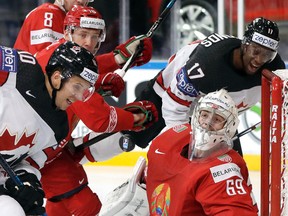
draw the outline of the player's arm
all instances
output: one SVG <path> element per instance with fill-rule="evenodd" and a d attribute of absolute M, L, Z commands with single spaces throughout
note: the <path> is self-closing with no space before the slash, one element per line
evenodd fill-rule
<path fill-rule="evenodd" d="M 143 35 L 136 37 L 132 37 L 124 43 L 117 46 L 114 51 L 106 54 L 100 55 L 95 57 L 98 65 L 99 77 L 96 84 L 96 88 L 100 94 L 104 94 L 108 92 L 114 96 L 118 98 L 125 88 L 125 84 L 123 78 L 118 75 L 119 74 L 112 72 L 122 67 L 131 56 L 135 52 L 138 45 L 142 44 L 142 50 L 132 66 L 139 66 L 146 63 L 151 59 L 152 55 L 152 43 L 150 38 L 144 37 Z"/>
<path fill-rule="evenodd" d="M 165 124 L 168 126 L 183 124 L 187 123 L 189 119 L 192 102 L 199 97 L 199 92 L 190 80 L 195 78 L 190 76 L 190 71 L 185 66 L 190 59 L 191 54 L 198 45 L 198 43 L 193 43 L 185 46 L 176 53 L 176 55 L 172 56 L 169 63 L 166 67 L 157 78 L 156 82 L 153 87 L 157 94 L 162 97 L 162 115 L 165 120 Z M 193 67 L 197 79 L 204 77 L 203 71 L 198 67 Z"/>
<path fill-rule="evenodd" d="M 104 73 L 111 72 L 123 67 L 123 66 L 126 62 L 136 50 L 137 46 L 141 43 L 143 48 L 141 52 L 137 58 L 132 66 L 139 66 L 145 64 L 151 60 L 153 47 L 151 38 L 148 38 L 143 35 L 139 35 L 141 36 L 134 36 L 132 37 L 122 44 L 118 45 L 113 51 L 109 53 L 96 56 L 96 60 L 98 65 L 100 75 L 102 73 Z"/>
<path fill-rule="evenodd" d="M 104 100 L 99 94 L 95 93 L 88 101 L 84 102 L 77 101 L 66 111 L 70 112 L 74 112 L 83 122 L 88 128 L 94 131 L 101 132 L 111 132 L 125 130 L 132 130 L 137 131 L 145 129 L 147 127 L 151 126 L 154 122 L 158 120 L 158 115 L 157 110 L 154 104 L 148 101 L 141 101 L 133 102 L 127 105 L 123 108 L 120 108 L 108 105 Z"/>

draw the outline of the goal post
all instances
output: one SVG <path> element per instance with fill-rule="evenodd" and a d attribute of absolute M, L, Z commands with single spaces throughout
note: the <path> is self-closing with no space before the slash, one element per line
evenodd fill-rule
<path fill-rule="evenodd" d="M 287 191 L 288 175 L 287 159 L 288 155 L 287 149 L 288 141 L 288 132 L 286 136 L 288 109 L 288 70 L 278 70 L 274 72 L 265 69 L 262 71 L 261 110 L 261 195 L 260 206 L 261 216 L 273 216 L 288 215 L 288 195 Z"/>

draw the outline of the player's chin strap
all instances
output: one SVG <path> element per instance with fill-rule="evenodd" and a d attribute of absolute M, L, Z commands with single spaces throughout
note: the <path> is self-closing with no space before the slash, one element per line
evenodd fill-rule
<path fill-rule="evenodd" d="M 52 82 L 50 77 L 49 78 L 48 77 L 49 83 L 52 89 L 52 93 L 51 104 L 54 109 L 57 109 L 56 102 L 56 96 L 58 91 L 62 88 L 63 84 L 63 79 L 61 79 L 60 87 L 57 89 L 52 85 Z"/>

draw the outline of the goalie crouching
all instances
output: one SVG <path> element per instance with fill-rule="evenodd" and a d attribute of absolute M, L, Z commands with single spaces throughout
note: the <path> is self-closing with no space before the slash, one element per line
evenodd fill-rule
<path fill-rule="evenodd" d="M 223 89 L 210 93 L 200 99 L 194 110 L 191 120 L 191 124 L 185 124 L 172 127 L 154 139 L 148 152 L 148 165 L 146 181 L 147 195 L 143 193 L 145 187 L 143 186 L 142 179 L 144 167 L 138 165 L 138 171 L 132 175 L 132 178 L 109 194 L 103 204 L 100 215 L 147 215 L 155 216 L 162 215 L 176 216 L 205 215 L 223 215 L 231 216 L 241 212 L 241 215 L 250 216 L 257 216 L 258 208 L 252 192 L 252 186 L 249 180 L 249 174 L 245 161 L 236 151 L 232 149 L 233 143 L 231 140 L 235 134 L 239 122 L 237 109 L 233 100 L 228 94 L 226 90 Z M 142 164 L 145 164 L 145 159 L 138 159 L 143 161 Z M 112 208 L 113 212 L 107 210 Z"/>

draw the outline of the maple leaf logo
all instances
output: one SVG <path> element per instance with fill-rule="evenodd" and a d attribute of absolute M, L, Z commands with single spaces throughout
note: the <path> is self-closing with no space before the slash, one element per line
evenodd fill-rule
<path fill-rule="evenodd" d="M 8 130 L 6 129 L 5 128 L 4 133 L 3 132 L 0 136 L 1 149 L 6 150 L 12 150 L 18 147 L 25 145 L 29 145 L 30 149 L 33 145 L 34 147 L 33 141 L 36 134 L 36 132 L 29 135 L 28 135 L 25 130 L 22 135 L 19 138 L 17 137 L 18 133 L 17 133 L 14 135 L 10 134 Z"/>
<path fill-rule="evenodd" d="M 245 106 L 243 101 L 238 105 L 237 106 L 238 109 L 242 108 L 246 108 L 248 105 L 247 103 Z"/>
<path fill-rule="evenodd" d="M 5 155 L 5 157 L 9 163 L 10 162 L 19 159 L 21 156 L 28 153 L 30 148 L 31 148 L 35 145 L 34 143 L 34 139 L 36 135 L 36 132 L 31 134 L 29 136 L 25 130 L 18 138 L 18 134 L 12 135 L 14 134 L 10 134 L 8 130 L 6 128 L 1 135 L 0 133 L 1 154 Z"/>

